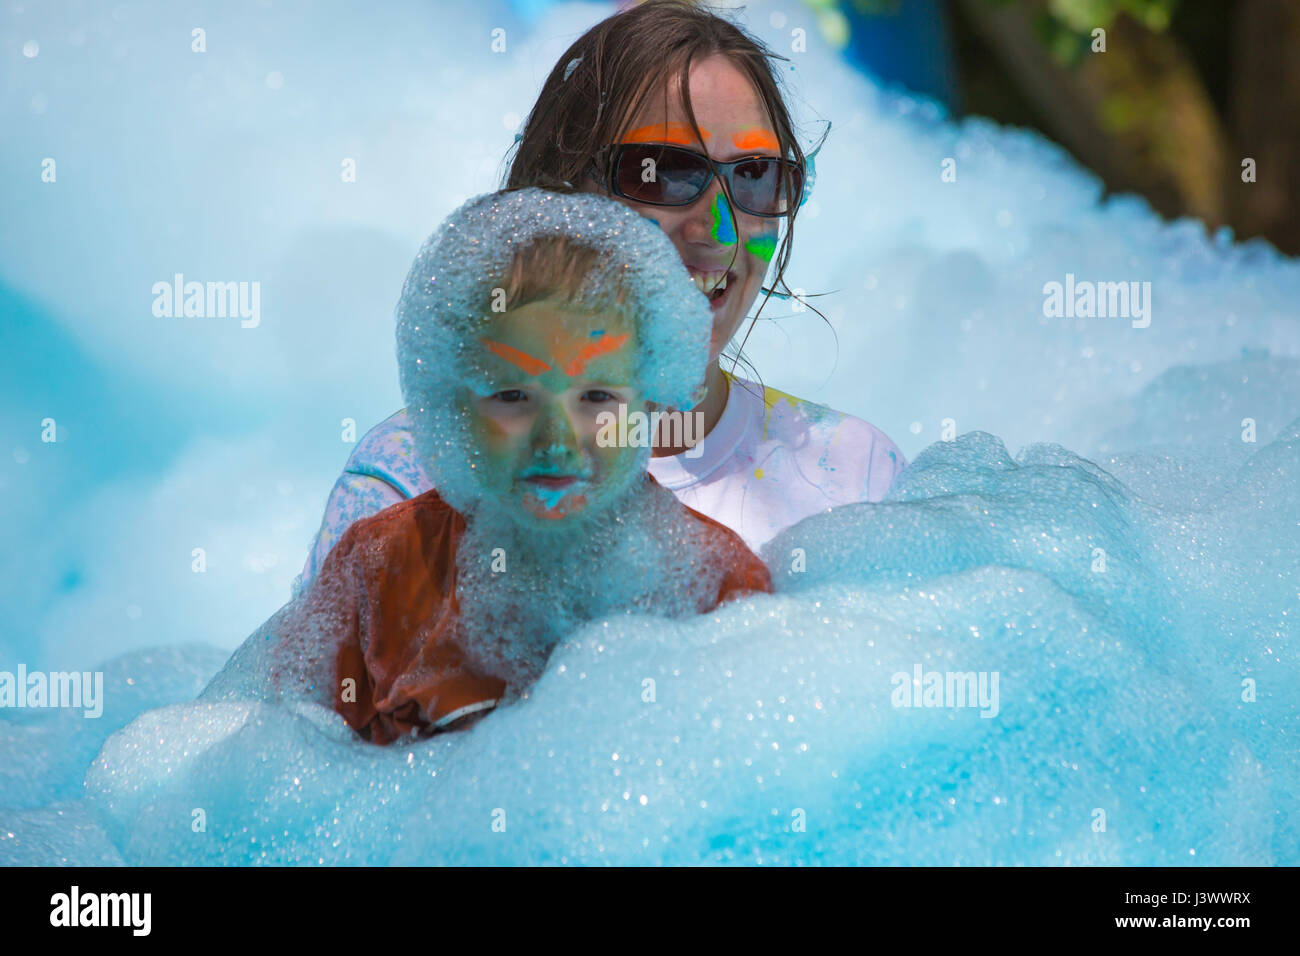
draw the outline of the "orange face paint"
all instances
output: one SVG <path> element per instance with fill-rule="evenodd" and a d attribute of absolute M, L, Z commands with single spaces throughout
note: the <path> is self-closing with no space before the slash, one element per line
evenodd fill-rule
<path fill-rule="evenodd" d="M 733 143 L 736 148 L 747 151 L 768 149 L 779 152 L 780 146 L 778 139 L 771 131 L 764 129 L 753 129 L 742 133 L 738 133 L 733 136 Z"/>
<path fill-rule="evenodd" d="M 686 146 L 699 145 L 694 133 L 688 123 L 661 123 L 639 127 L 627 133 L 621 141 L 625 143 L 658 142 Z M 700 137 L 707 143 L 712 135 L 708 130 L 700 128 Z"/>
<path fill-rule="evenodd" d="M 622 347 L 628 337 L 627 333 L 621 335 L 607 336 L 596 342 L 585 344 L 578 353 L 565 367 L 566 375 L 573 377 L 583 374 L 586 370 L 587 363 L 592 359 L 600 355 L 615 351 Z"/>
<path fill-rule="evenodd" d="M 579 344 L 581 340 L 572 340 L 562 344 L 558 352 L 565 354 L 577 353 L 564 367 L 565 376 L 575 377 L 585 373 L 589 362 L 597 357 L 620 349 L 628 339 L 628 334 L 605 336 L 598 341 Z M 509 345 L 482 338 L 481 343 L 492 353 L 516 366 L 529 376 L 539 376 L 551 370 L 551 365 Z M 563 355 L 558 359 L 552 359 L 558 364 L 563 361 Z"/>
<path fill-rule="evenodd" d="M 549 365 L 517 349 L 505 344 L 485 339 L 481 339 L 482 344 L 492 353 L 516 366 L 530 376 L 538 376 L 551 369 Z"/>

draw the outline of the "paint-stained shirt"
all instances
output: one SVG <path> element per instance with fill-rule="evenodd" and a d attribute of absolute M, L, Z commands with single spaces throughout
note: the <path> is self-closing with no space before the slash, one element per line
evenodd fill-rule
<path fill-rule="evenodd" d="M 907 462 L 898 446 L 878 428 L 863 420 L 730 375 L 728 400 L 720 419 L 691 458 L 686 454 L 651 458 L 648 472 L 688 507 L 734 530 L 756 554 L 776 534 L 806 517 L 846 503 L 881 501 Z M 418 460 L 405 408 L 371 429 L 358 443 L 328 499 L 322 523 L 301 575 L 294 582 L 294 594 L 315 577 L 330 551 L 353 522 L 433 488 Z"/>

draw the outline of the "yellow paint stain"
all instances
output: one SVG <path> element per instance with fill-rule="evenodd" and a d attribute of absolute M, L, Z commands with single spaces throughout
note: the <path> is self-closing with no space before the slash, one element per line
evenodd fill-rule
<path fill-rule="evenodd" d="M 782 400 L 786 401 L 792 409 L 796 409 L 807 402 L 789 394 L 773 388 L 764 386 L 764 398 L 765 412 L 763 432 L 763 439 L 766 440 L 772 411 L 776 404 Z"/>
<path fill-rule="evenodd" d="M 761 467 L 755 470 L 754 474 L 757 479 L 762 479 L 764 476 L 764 471 Z"/>
<path fill-rule="evenodd" d="M 763 399 L 765 407 L 763 434 L 763 440 L 766 440 L 772 410 L 778 401 L 785 400 L 793 410 L 808 403 L 804 400 L 773 388 L 764 386 L 764 392 Z M 728 381 L 729 386 L 736 380 L 736 376 L 725 370 L 721 370 Z"/>

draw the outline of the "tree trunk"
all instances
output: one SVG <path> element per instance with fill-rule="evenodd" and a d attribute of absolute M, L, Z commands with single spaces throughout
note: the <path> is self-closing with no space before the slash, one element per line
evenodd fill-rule
<path fill-rule="evenodd" d="M 1228 194 L 1239 239 L 1262 234 L 1287 254 L 1300 254 L 1300 5 L 1294 0 L 1240 0 L 1234 32 L 1230 108 L 1235 145 L 1241 154 L 1233 160 Z M 1240 162 L 1247 157 L 1256 160 L 1256 183 L 1242 182 Z"/>

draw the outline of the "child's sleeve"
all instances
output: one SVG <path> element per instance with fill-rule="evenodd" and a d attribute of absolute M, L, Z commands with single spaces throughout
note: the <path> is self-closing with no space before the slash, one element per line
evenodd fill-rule
<path fill-rule="evenodd" d="M 238 648 L 228 663 L 201 694 L 200 699 L 308 700 L 327 706 L 348 718 L 345 700 L 369 702 L 372 698 L 364 668 L 360 574 L 354 555 L 357 536 L 350 527 L 327 557 L 316 579 L 260 627 Z M 355 682 L 350 686 L 341 686 L 344 673 Z"/>
<path fill-rule="evenodd" d="M 724 525 L 695 511 L 694 515 L 705 523 L 711 540 L 711 548 L 722 565 L 723 570 L 715 605 L 753 593 L 773 593 L 773 587 L 769 569 L 736 532 Z"/>
<path fill-rule="evenodd" d="M 766 565 L 738 539 L 736 540 L 742 552 L 737 554 L 726 572 L 720 585 L 717 604 L 754 593 L 772 593 L 773 589 L 770 572 Z"/>
<path fill-rule="evenodd" d="M 703 533 L 702 545 L 710 563 L 722 569 L 718 591 L 712 607 L 701 607 L 701 613 L 706 613 L 725 601 L 757 592 L 772 593 L 773 587 L 769 569 L 736 532 L 718 521 L 694 509 L 684 506 L 690 516 L 701 524 Z"/>

